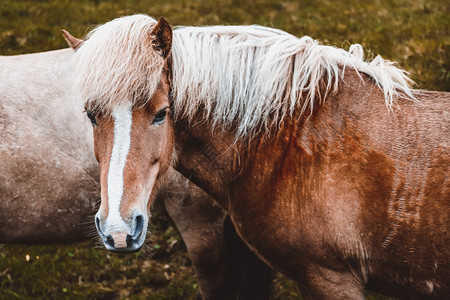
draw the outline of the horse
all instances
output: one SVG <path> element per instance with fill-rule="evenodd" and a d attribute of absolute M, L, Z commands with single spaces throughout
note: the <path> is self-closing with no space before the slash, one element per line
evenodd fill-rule
<path fill-rule="evenodd" d="M 0 243 L 63 243 L 85 240 L 92 237 L 93 221 L 89 222 L 97 209 L 100 198 L 100 180 L 97 163 L 91 150 L 93 141 L 90 122 L 82 115 L 83 103 L 71 94 L 66 80 L 67 62 L 73 55 L 72 48 L 53 51 L 15 56 L 0 56 L 0 201 Z M 199 299 L 234 299 L 239 296 L 244 299 L 258 298 L 265 299 L 269 296 L 271 270 L 255 256 L 236 235 L 228 216 L 209 196 L 178 173 L 172 170 L 161 187 L 157 200 L 166 211 L 183 238 L 199 282 Z"/>
<path fill-rule="evenodd" d="M 66 38 L 76 51 L 71 64 L 72 93 L 83 99 L 94 130 L 94 149 L 101 173 L 101 205 L 95 217 L 98 232 L 108 250 L 135 251 L 142 245 L 153 195 L 167 169 L 172 166 L 204 190 L 227 211 L 237 232 L 253 252 L 270 266 L 296 281 L 305 299 L 363 299 L 365 288 L 407 299 L 427 298 L 441 299 L 450 294 L 449 161 L 449 93 L 413 90 L 406 72 L 380 56 L 366 62 L 361 45 L 352 45 L 349 50 L 323 45 L 307 36 L 299 38 L 280 30 L 255 25 L 246 26 L 181 27 L 174 30 L 164 18 L 157 20 L 145 15 L 134 15 L 115 19 L 94 29 L 83 42 L 67 33 Z"/>

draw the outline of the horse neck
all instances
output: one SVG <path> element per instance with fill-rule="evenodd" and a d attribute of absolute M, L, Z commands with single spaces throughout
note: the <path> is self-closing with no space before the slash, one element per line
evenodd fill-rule
<path fill-rule="evenodd" d="M 207 121 L 191 124 L 184 121 L 177 121 L 175 125 L 177 157 L 176 169 L 200 187 L 209 194 L 223 206 L 226 207 L 228 199 L 227 194 L 228 186 L 232 180 L 238 176 L 242 166 L 240 162 L 242 154 L 242 145 L 234 140 L 234 133 L 232 132 L 211 129 L 211 124 Z"/>

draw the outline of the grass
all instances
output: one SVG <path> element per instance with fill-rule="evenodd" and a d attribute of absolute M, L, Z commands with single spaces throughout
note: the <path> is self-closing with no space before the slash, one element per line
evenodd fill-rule
<path fill-rule="evenodd" d="M 193 270 L 183 244 L 173 228 L 163 222 L 159 224 L 165 229 L 159 232 L 150 242 L 151 254 L 143 252 L 127 255 L 118 255 L 93 246 L 92 242 L 65 245 L 39 246 L 4 245 L 0 249 L 0 299 L 146 299 L 156 300 L 165 299 L 186 299 L 193 298 L 197 289 L 197 285 Z"/>
<path fill-rule="evenodd" d="M 361 43 L 369 56 L 380 55 L 394 61 L 410 72 L 418 88 L 450 91 L 450 35 L 449 2 L 440 0 L 346 0 L 341 1 L 323 0 L 278 1 L 268 0 L 258 0 L 246 2 L 235 0 L 179 0 L 175 1 L 163 0 L 141 1 L 126 0 L 110 1 L 67 1 L 3 0 L 0 9 L 0 55 L 8 55 L 44 51 L 67 47 L 59 32 L 61 28 L 68 29 L 74 36 L 83 37 L 93 26 L 120 16 L 135 13 L 146 13 L 155 17 L 164 16 L 174 25 L 255 24 L 260 24 L 280 28 L 298 36 L 307 35 L 320 40 L 324 43 L 346 48 L 353 43 Z M 95 247 L 92 242 L 67 245 L 42 246 L 0 245 L 0 299 L 193 299 L 196 293 L 197 283 L 182 240 L 166 220 L 158 216 L 154 221 L 158 229 L 152 240 L 147 243 L 151 252 L 122 256 L 116 255 Z M 295 284 L 278 274 L 274 280 L 273 299 L 300 299 L 300 294 Z M 367 299 L 388 299 L 371 293 Z"/>

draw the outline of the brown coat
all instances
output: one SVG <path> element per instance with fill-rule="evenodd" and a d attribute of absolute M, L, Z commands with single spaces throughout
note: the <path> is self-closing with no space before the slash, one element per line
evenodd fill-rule
<path fill-rule="evenodd" d="M 421 103 L 399 99 L 393 112 L 387 111 L 382 93 L 374 88 L 368 79 L 363 83 L 353 71 L 346 71 L 345 84 L 310 116 L 286 118 L 278 131 L 268 138 L 262 137 L 236 145 L 234 151 L 227 151 L 233 139 L 233 133 L 211 134 L 208 123 L 200 123 L 187 131 L 182 121 L 176 124 L 178 135 L 176 139 L 180 149 L 177 168 L 213 196 L 229 213 L 238 233 L 255 252 L 271 266 L 298 281 L 304 296 L 319 299 L 360 299 L 365 287 L 403 297 L 428 297 L 441 298 L 450 293 L 449 165 L 449 128 L 448 93 L 417 91 Z"/>

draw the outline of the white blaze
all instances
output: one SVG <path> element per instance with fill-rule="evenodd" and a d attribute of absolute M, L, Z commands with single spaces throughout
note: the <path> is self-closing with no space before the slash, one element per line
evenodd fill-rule
<path fill-rule="evenodd" d="M 123 179 L 124 170 L 131 141 L 131 130 L 132 120 L 131 103 L 114 108 L 112 115 L 114 122 L 114 142 L 109 167 L 107 181 L 107 188 L 109 211 L 106 227 L 109 232 L 114 232 L 117 227 L 117 230 L 122 230 L 129 227 L 122 219 L 120 213 L 120 204 L 122 199 L 124 187 L 124 177 Z"/>

